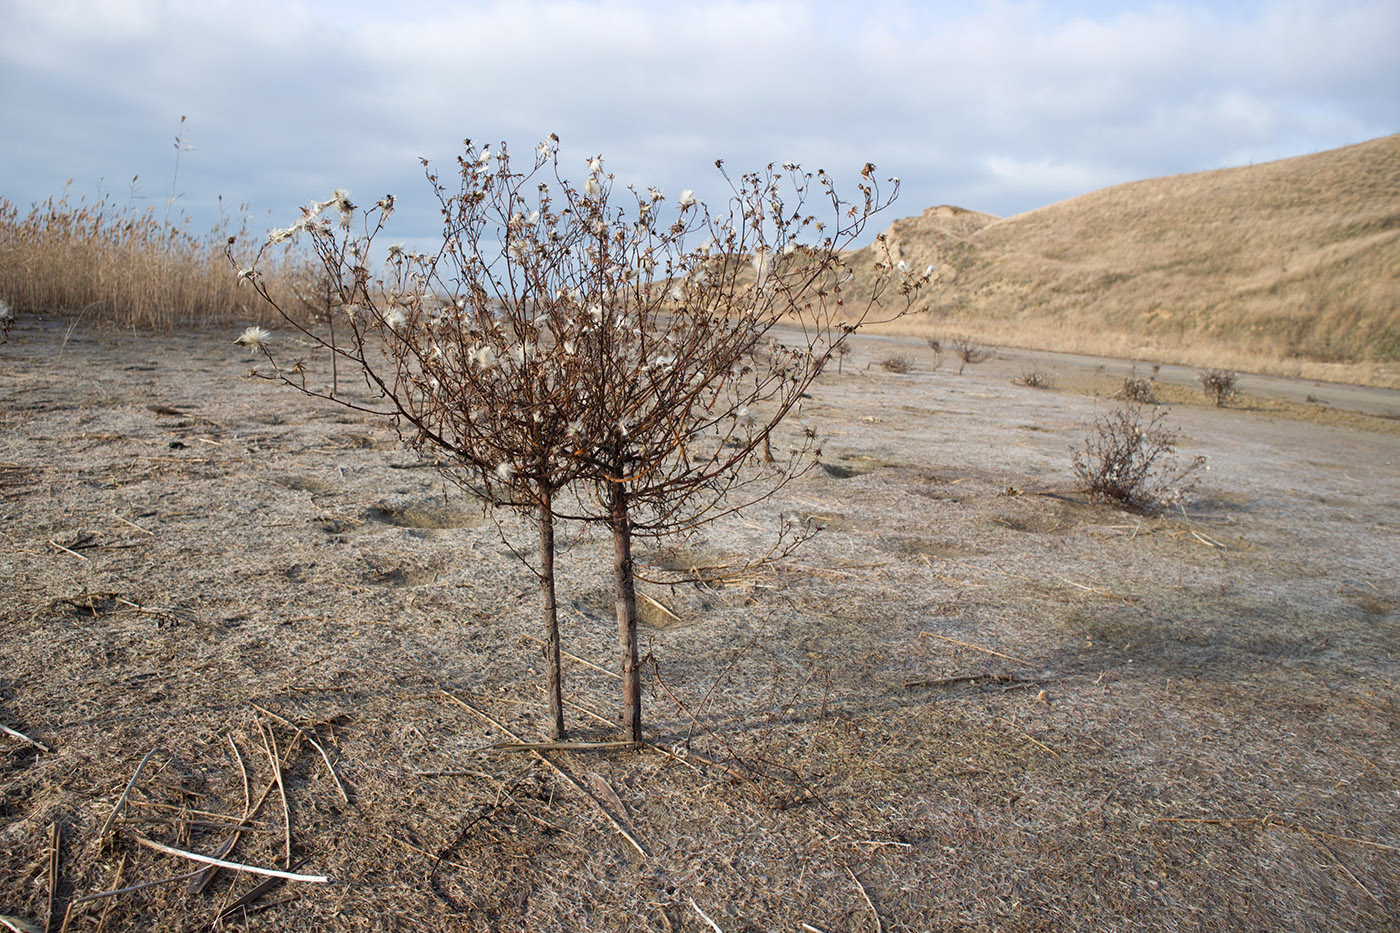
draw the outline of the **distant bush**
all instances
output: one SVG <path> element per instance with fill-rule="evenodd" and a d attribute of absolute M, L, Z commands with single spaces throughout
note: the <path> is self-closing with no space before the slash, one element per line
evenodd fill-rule
<path fill-rule="evenodd" d="M 1199 372 L 1198 377 L 1204 393 L 1213 401 L 1216 407 L 1223 407 L 1240 394 L 1237 386 L 1238 375 L 1232 372 L 1221 369 L 1209 369 Z"/>
<path fill-rule="evenodd" d="M 913 363 L 910 357 L 901 354 L 889 357 L 882 361 L 880 365 L 886 371 L 895 373 L 904 374 L 910 372 L 913 367 Z"/>
<path fill-rule="evenodd" d="M 1047 389 L 1053 387 L 1052 377 L 1048 374 L 1037 369 L 1033 369 L 1024 373 L 1015 381 L 1019 384 L 1030 388 Z"/>
<path fill-rule="evenodd" d="M 980 363 L 989 358 L 990 354 L 966 337 L 955 337 L 950 340 L 951 348 L 960 361 L 958 373 L 961 375 L 966 365 Z"/>
<path fill-rule="evenodd" d="M 1154 393 L 1154 383 L 1152 379 L 1142 379 L 1137 376 L 1135 367 L 1129 376 L 1125 378 L 1119 391 L 1114 397 L 1133 404 L 1155 404 L 1157 400 Z"/>
<path fill-rule="evenodd" d="M 1195 485 L 1195 472 L 1205 466 L 1205 457 L 1197 456 L 1183 466 L 1176 457 L 1177 432 L 1168 426 L 1166 409 L 1146 414 L 1141 404 L 1133 403 L 1095 419 L 1082 447 L 1071 450 L 1073 470 L 1092 498 L 1135 511 L 1148 512 L 1157 511 L 1177 501 Z"/>

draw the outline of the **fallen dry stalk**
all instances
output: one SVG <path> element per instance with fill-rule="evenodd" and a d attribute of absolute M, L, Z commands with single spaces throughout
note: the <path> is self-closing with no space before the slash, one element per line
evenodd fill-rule
<path fill-rule="evenodd" d="M 331 762 L 328 755 L 324 748 L 311 733 L 307 732 L 305 727 L 300 726 L 285 718 L 255 703 L 249 703 L 253 708 L 297 731 L 298 736 L 303 737 L 318 751 L 343 801 L 348 804 L 350 799 Z"/>
<path fill-rule="evenodd" d="M 273 770 L 277 788 L 280 796 L 284 821 L 284 867 L 291 868 L 291 833 L 289 807 L 282 772 L 283 763 L 278 755 L 275 737 L 270 726 L 264 731 L 259 723 L 261 738 L 271 766 Z"/>
<path fill-rule="evenodd" d="M 139 835 L 133 835 L 134 841 L 156 851 L 224 869 L 295 881 L 314 883 L 328 883 L 330 879 L 326 876 L 298 874 L 292 872 L 266 868 L 228 861 L 160 844 Z M 193 872 L 183 877 L 192 877 L 198 872 Z"/>
<path fill-rule="evenodd" d="M 712 929 L 717 933 L 723 933 L 722 929 L 700 908 L 693 898 L 687 896 L 690 905 L 697 915 Z"/>
<path fill-rule="evenodd" d="M 621 675 L 615 672 L 602 667 L 592 662 L 571 653 L 566 650 L 561 649 L 561 655 L 573 661 L 616 679 L 621 679 Z M 528 640 L 539 644 L 544 645 L 545 641 L 523 632 L 521 637 Z"/>
<path fill-rule="evenodd" d="M 932 632 L 925 631 L 920 633 L 922 637 L 933 637 L 967 648 L 1023 664 L 1030 665 L 1029 661 L 984 647 Z"/>
<path fill-rule="evenodd" d="M 48 747 L 25 735 L 7 726 L 0 724 L 0 730 L 6 734 L 18 739 L 46 753 L 51 753 L 52 750 Z"/>
<path fill-rule="evenodd" d="M 875 920 L 877 933 L 884 933 L 883 922 L 865 887 L 850 868 L 846 866 L 846 871 L 858 888 L 869 908 Z"/>
<path fill-rule="evenodd" d="M 642 843 L 591 793 L 587 790 L 574 778 L 539 751 L 531 751 L 532 755 L 545 764 L 597 807 L 620 834 L 645 858 L 649 858 L 650 854 Z M 499 721 L 445 690 L 439 690 L 440 694 L 487 722 L 504 734 L 523 744 L 521 738 Z"/>
<path fill-rule="evenodd" d="M 158 748 L 152 748 L 143 758 L 136 768 L 108 818 L 104 823 L 98 835 L 99 842 L 105 841 L 111 828 L 132 790 L 142 771 Z"/>
<path fill-rule="evenodd" d="M 55 822 L 51 824 L 50 843 L 50 854 L 48 870 L 48 894 L 46 914 L 46 919 L 44 927 L 46 931 L 52 928 L 53 917 L 59 883 L 60 858 L 62 839 L 62 831 L 59 823 Z"/>

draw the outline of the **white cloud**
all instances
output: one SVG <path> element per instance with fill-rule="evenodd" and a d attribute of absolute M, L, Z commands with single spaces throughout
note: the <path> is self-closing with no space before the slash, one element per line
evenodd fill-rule
<path fill-rule="evenodd" d="M 911 2 L 674 2 L 538 0 L 388 6 L 329 3 L 19 0 L 7 4 L 10 39 L 0 50 L 0 127 L 5 133 L 3 195 L 22 203 L 52 195 L 69 175 L 87 192 L 104 176 L 110 190 L 138 173 L 148 198 L 163 197 L 173 166 L 172 138 L 183 113 L 196 149 L 181 162 L 182 205 L 211 219 L 215 195 L 253 204 L 255 217 L 281 224 L 307 199 L 338 187 L 404 196 L 395 236 L 428 234 L 433 211 L 410 206 L 427 194 L 416 157 L 428 156 L 449 170 L 463 138 L 509 141 L 522 153 L 551 131 L 563 137 L 566 172 L 601 150 L 622 182 L 723 197 L 714 158 L 739 171 L 793 158 L 849 181 L 866 159 L 905 179 L 900 214 L 945 201 L 1005 215 L 1118 181 L 1314 151 L 1400 130 L 1399 7 L 1391 0 L 1352 3 L 1276 2 L 1225 8 L 1177 3 L 1119 9 L 1110 5 L 989 2 L 966 8 Z"/>

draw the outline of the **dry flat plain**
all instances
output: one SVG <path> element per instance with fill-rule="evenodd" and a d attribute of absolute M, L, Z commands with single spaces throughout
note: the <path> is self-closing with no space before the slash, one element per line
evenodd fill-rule
<path fill-rule="evenodd" d="M 25 737 L 0 735 L 0 915 L 50 929 L 273 930 L 1384 930 L 1400 915 L 1400 435 L 1393 417 L 1295 417 L 1301 410 L 1248 398 L 1232 407 L 1174 406 L 1184 456 L 1207 455 L 1211 469 L 1180 511 L 1144 518 L 1085 502 L 1070 472 L 1069 449 L 1109 401 L 1082 390 L 1112 385 L 1105 374 L 1057 372 L 1055 391 L 1013 385 L 1007 362 L 934 370 L 912 340 L 913 372 L 899 376 L 874 365 L 898 342 L 869 340 L 817 386 L 800 416 L 824 433 L 824 465 L 732 525 L 642 556 L 656 567 L 714 566 L 758 550 L 779 521 L 796 517 L 826 530 L 784 565 L 712 586 L 647 586 L 647 749 L 534 753 L 489 746 L 539 737 L 543 712 L 534 579 L 505 544 L 530 545 L 527 527 L 506 516 L 500 528 L 397 443 L 389 427 L 247 376 L 254 363 L 222 330 L 158 337 L 106 333 L 24 318 L 0 356 L 0 723 Z M 615 705 L 607 541 L 566 528 L 560 585 L 574 739 L 606 741 Z M 201 867 L 152 844 L 330 880 L 284 882 L 241 871 L 156 884 Z"/>

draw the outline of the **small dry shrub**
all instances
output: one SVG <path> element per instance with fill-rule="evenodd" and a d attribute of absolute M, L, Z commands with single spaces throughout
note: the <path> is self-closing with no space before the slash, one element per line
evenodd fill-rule
<path fill-rule="evenodd" d="M 1238 380 L 1238 374 L 1222 369 L 1208 369 L 1198 373 L 1198 379 L 1201 384 L 1203 392 L 1213 401 L 1216 407 L 1223 407 L 1240 394 L 1237 384 Z"/>
<path fill-rule="evenodd" d="M 1019 384 L 1031 388 L 1048 389 L 1053 387 L 1053 381 L 1051 375 L 1033 368 L 1031 371 L 1022 374 L 1020 378 L 1015 381 Z"/>
<path fill-rule="evenodd" d="M 1139 403 L 1131 403 L 1112 412 L 1096 417 L 1083 446 L 1072 450 L 1073 470 L 1092 498 L 1131 510 L 1145 512 L 1157 511 L 1179 500 L 1195 485 L 1195 473 L 1205 466 L 1205 457 L 1197 456 L 1183 466 L 1176 456 L 1178 433 L 1167 424 L 1167 410 L 1158 410 L 1148 415 Z"/>
<path fill-rule="evenodd" d="M 965 337 L 955 337 L 950 340 L 951 349 L 960 361 L 958 373 L 961 375 L 966 365 L 980 363 L 991 357 L 988 352 L 975 344 L 969 339 Z"/>
<path fill-rule="evenodd" d="M 898 354 L 887 358 L 880 363 L 881 367 L 888 372 L 903 374 L 910 372 L 913 367 L 912 359 L 906 355 Z"/>
<path fill-rule="evenodd" d="M 1128 377 L 1124 379 L 1123 384 L 1119 391 L 1114 397 L 1135 405 L 1146 404 L 1155 404 L 1157 400 L 1154 393 L 1154 383 L 1152 379 L 1142 379 L 1137 376 L 1135 367 Z"/>

